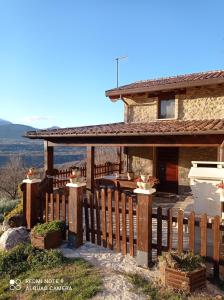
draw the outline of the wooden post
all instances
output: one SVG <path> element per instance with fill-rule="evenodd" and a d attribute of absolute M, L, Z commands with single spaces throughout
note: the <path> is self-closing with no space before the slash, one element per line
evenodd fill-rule
<path fill-rule="evenodd" d="M 224 140 L 221 145 L 217 148 L 217 161 L 222 162 L 224 162 Z"/>
<path fill-rule="evenodd" d="M 25 224 L 27 227 L 27 229 L 31 229 L 33 226 L 37 224 L 38 220 L 38 206 L 40 201 L 39 196 L 39 188 L 41 180 L 39 179 L 35 179 L 31 180 L 27 179 L 22 182 L 27 186 L 24 187 L 24 191 L 25 193 L 24 198 L 25 202 L 23 206 L 25 208 L 24 213 L 23 211 L 24 215 Z"/>
<path fill-rule="evenodd" d="M 68 235 L 69 247 L 73 248 L 77 248 L 83 244 L 83 215 L 82 211 L 83 205 L 84 190 L 86 185 L 85 183 L 81 183 L 75 184 L 70 183 L 65 186 L 69 187 L 69 195 L 68 214 L 69 226 L 68 231 Z"/>
<path fill-rule="evenodd" d="M 87 170 L 86 174 L 87 182 L 86 189 L 87 187 L 87 192 L 94 192 L 94 159 L 95 147 L 91 146 L 88 146 L 87 149 Z"/>
<path fill-rule="evenodd" d="M 148 267 L 151 265 L 152 261 L 152 195 L 150 194 L 143 194 L 139 189 L 135 189 L 134 192 L 137 193 L 137 208 L 138 212 L 137 225 L 137 257 L 136 257 L 138 265 L 144 267 Z"/>
<path fill-rule="evenodd" d="M 46 174 L 46 171 L 48 175 L 51 175 L 54 167 L 53 156 L 54 158 L 54 150 L 53 152 L 54 148 L 52 146 L 48 146 L 48 141 L 44 141 L 44 170 Z"/>
<path fill-rule="evenodd" d="M 122 165 L 122 157 L 123 147 L 119 147 L 119 174 L 123 173 L 122 172 L 122 168 L 123 170 Z"/>

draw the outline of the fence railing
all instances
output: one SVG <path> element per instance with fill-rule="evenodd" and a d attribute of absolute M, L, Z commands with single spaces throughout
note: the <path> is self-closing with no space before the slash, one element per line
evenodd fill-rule
<path fill-rule="evenodd" d="M 103 176 L 112 174 L 115 172 L 120 172 L 122 171 L 122 167 L 120 163 L 114 162 L 107 162 L 104 164 L 99 164 L 94 166 L 94 176 L 95 178 L 99 178 Z M 64 170 L 59 170 L 57 174 L 55 175 L 54 176 L 53 183 L 53 187 L 56 188 L 64 187 L 69 181 L 69 177 L 72 173 L 72 169 L 66 169 Z M 81 173 L 82 178 L 83 177 L 86 177 L 87 168 L 85 163 L 85 165 L 84 166 L 78 167 Z"/>
<path fill-rule="evenodd" d="M 41 201 L 37 202 L 37 194 L 33 199 L 40 205 L 39 210 L 35 203 L 30 214 L 35 220 L 29 223 L 33 226 L 39 220 L 46 222 L 57 219 L 66 221 L 68 227 L 73 226 L 70 221 L 78 222 L 78 218 L 81 218 L 81 232 L 81 237 L 84 235 L 86 240 L 101 246 L 120 252 L 124 255 L 128 253 L 132 256 L 136 256 L 139 245 L 139 236 L 140 231 L 145 231 L 145 228 L 139 228 L 139 216 L 141 208 L 138 196 L 121 192 L 115 189 L 100 189 L 89 195 L 76 193 L 71 193 L 68 189 L 64 189 L 59 192 L 53 193 L 46 192 L 44 197 L 40 197 Z M 152 213 L 148 223 L 152 230 L 150 241 L 149 240 L 152 250 L 152 258 L 156 259 L 163 251 L 176 250 L 180 252 L 189 250 L 202 256 L 209 262 L 213 264 L 214 276 L 219 277 L 219 266 L 224 264 L 223 255 L 221 251 L 221 239 L 224 232 L 224 227 L 221 223 L 220 216 L 209 217 L 205 214 L 198 216 L 194 212 L 186 213 L 182 210 L 166 209 L 159 208 L 152 208 Z M 82 204 L 78 214 L 73 215 L 72 204 L 73 200 Z M 148 242 L 141 238 L 141 246 Z M 39 215 L 35 215 L 37 211 Z"/>

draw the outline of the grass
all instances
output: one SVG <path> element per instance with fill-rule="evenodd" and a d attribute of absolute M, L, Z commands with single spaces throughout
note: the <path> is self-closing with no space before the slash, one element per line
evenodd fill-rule
<path fill-rule="evenodd" d="M 132 284 L 136 293 L 136 290 L 139 294 L 143 294 L 149 297 L 148 298 L 148 299 L 153 300 L 180 300 L 195 299 L 199 300 L 200 299 L 207 300 L 213 298 L 202 296 L 204 297 L 195 297 L 189 294 L 183 293 L 178 292 L 158 284 L 151 282 L 140 275 L 138 274 L 126 274 L 126 275 L 128 279 Z"/>
<path fill-rule="evenodd" d="M 82 259 L 72 259 L 62 258 L 62 255 L 57 250 L 39 250 L 28 246 L 20 245 L 10 253 L 1 251 L 0 256 L 0 300 L 17 299 L 29 300 L 33 299 L 44 300 L 58 299 L 63 300 L 77 299 L 78 300 L 91 298 L 101 289 L 102 279 L 98 272 L 98 270 Z M 19 280 L 21 281 L 20 290 L 10 290 L 9 279 Z M 11 266 L 14 260 L 15 269 Z"/>

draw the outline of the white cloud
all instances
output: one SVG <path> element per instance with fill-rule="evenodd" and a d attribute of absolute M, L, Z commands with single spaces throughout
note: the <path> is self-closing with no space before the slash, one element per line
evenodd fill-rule
<path fill-rule="evenodd" d="M 26 123 L 30 123 L 28 124 L 44 121 L 53 121 L 54 119 L 54 117 L 50 116 L 27 116 L 22 118 L 21 117 L 20 121 Z"/>

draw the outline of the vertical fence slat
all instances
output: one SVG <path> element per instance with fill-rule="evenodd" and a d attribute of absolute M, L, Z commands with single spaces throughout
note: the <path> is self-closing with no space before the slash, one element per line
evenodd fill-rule
<path fill-rule="evenodd" d="M 96 206 L 96 219 L 97 235 L 97 245 L 99 245 L 100 247 L 101 243 L 101 239 L 100 224 L 100 195 L 98 189 L 96 192 L 96 198 L 95 202 Z"/>
<path fill-rule="evenodd" d="M 172 220 L 172 208 L 169 208 L 167 211 L 167 246 L 168 250 L 171 250 L 172 248 L 173 231 Z"/>
<path fill-rule="evenodd" d="M 200 220 L 200 237 L 201 241 L 200 250 L 200 255 L 204 257 L 206 257 L 207 239 L 207 216 L 208 215 L 205 214 L 201 215 Z"/>
<path fill-rule="evenodd" d="M 178 220 L 177 218 L 178 222 L 178 245 L 177 249 L 178 247 L 178 251 L 180 254 L 183 250 L 183 212 L 184 211 L 180 210 L 178 212 Z"/>
<path fill-rule="evenodd" d="M 162 209 L 163 208 L 159 207 L 157 209 L 157 255 L 161 255 L 162 251 Z"/>
<path fill-rule="evenodd" d="M 62 220 L 65 221 L 66 221 L 66 202 L 65 195 L 62 195 Z"/>
<path fill-rule="evenodd" d="M 113 221 L 112 216 L 113 218 L 112 213 L 112 193 L 111 189 L 108 189 L 108 221 L 109 225 L 108 223 L 109 239 L 108 237 L 109 247 L 111 249 L 113 249 Z"/>
<path fill-rule="evenodd" d="M 115 192 L 115 214 L 116 230 L 116 251 L 119 252 L 120 252 L 120 220 L 119 203 L 119 193 L 117 189 Z"/>
<path fill-rule="evenodd" d="M 58 192 L 56 195 L 56 219 L 59 220 L 60 220 L 60 197 L 59 199 L 60 196 Z"/>
<path fill-rule="evenodd" d="M 49 195 L 47 192 L 46 195 L 45 200 L 46 198 L 45 207 L 45 222 L 48 222 L 49 220 Z"/>
<path fill-rule="evenodd" d="M 123 192 L 121 196 L 122 206 L 122 254 L 125 255 L 127 254 L 127 246 L 126 229 L 126 196 Z"/>
<path fill-rule="evenodd" d="M 130 255 L 133 256 L 134 256 L 134 234 L 133 217 L 133 200 L 131 196 L 128 199 L 128 206 L 129 222 L 129 239 Z"/>
<path fill-rule="evenodd" d="M 192 211 L 189 216 L 188 218 L 188 222 L 189 236 L 189 250 L 193 253 L 194 253 L 195 243 L 195 213 Z"/>
<path fill-rule="evenodd" d="M 90 218 L 91 230 L 90 228 L 91 236 L 91 242 L 94 243 L 95 243 L 95 230 L 94 215 L 94 198 L 92 193 L 90 194 L 89 195 L 90 211 Z"/>
<path fill-rule="evenodd" d="M 219 269 L 220 251 L 220 218 L 219 216 L 215 216 L 214 218 L 213 225 L 213 252 L 214 270 L 214 277 L 218 279 L 219 279 Z"/>
<path fill-rule="evenodd" d="M 86 240 L 89 241 L 90 241 L 90 237 L 89 226 L 89 221 L 88 206 L 88 201 L 85 197 L 84 202 L 84 206 L 85 222 L 86 236 Z"/>
<path fill-rule="evenodd" d="M 50 221 L 53 221 L 54 219 L 54 198 L 52 192 L 50 195 Z"/>
<path fill-rule="evenodd" d="M 107 234 L 106 217 L 106 198 L 105 191 L 103 188 L 101 191 L 101 197 L 102 213 L 102 232 L 103 246 L 106 247 L 107 247 Z"/>

